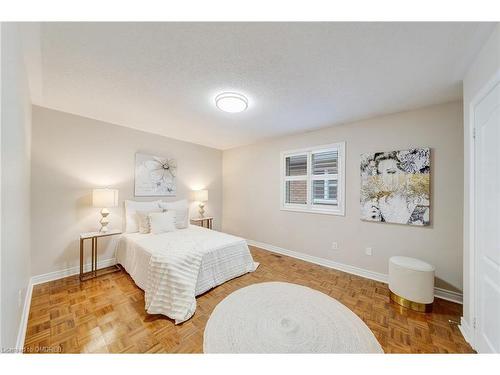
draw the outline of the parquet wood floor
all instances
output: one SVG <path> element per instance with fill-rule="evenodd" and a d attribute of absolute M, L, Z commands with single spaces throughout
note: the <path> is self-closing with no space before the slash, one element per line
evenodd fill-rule
<path fill-rule="evenodd" d="M 372 330 L 386 353 L 473 353 L 471 347 L 466 343 L 457 326 L 448 320 L 459 321 L 462 306 L 436 298 L 433 312 L 429 314 L 416 313 L 393 304 L 389 299 L 389 290 L 385 284 L 255 248 L 251 248 L 254 259 L 261 263 L 257 271 L 227 282 L 197 298 L 198 307 L 194 316 L 184 324 L 174 325 L 172 320 L 160 315 L 148 315 L 144 309 L 144 294 L 126 272 L 117 272 L 84 282 L 79 282 L 78 275 L 34 286 L 24 349 L 28 353 L 44 352 L 83 353 L 201 353 L 205 325 L 212 311 L 221 300 L 234 291 L 250 284 L 269 281 L 281 281 L 301 284 L 321 291 L 342 302 L 361 318 Z"/>

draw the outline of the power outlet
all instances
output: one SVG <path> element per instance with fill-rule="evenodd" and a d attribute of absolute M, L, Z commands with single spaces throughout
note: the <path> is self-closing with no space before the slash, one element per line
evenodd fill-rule
<path fill-rule="evenodd" d="M 366 249 L 365 247 L 365 254 L 368 256 L 372 256 L 372 249 L 371 247 L 367 247 Z"/>
<path fill-rule="evenodd" d="M 338 247 L 338 243 L 336 242 L 332 242 L 331 248 L 332 250 L 336 250 L 340 249 Z"/>

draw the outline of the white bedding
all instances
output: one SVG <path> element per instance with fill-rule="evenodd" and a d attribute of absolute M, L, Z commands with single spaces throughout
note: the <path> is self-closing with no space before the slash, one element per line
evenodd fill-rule
<path fill-rule="evenodd" d="M 255 270 L 259 264 L 254 262 L 245 240 L 241 238 L 191 225 L 187 228 L 160 234 L 148 234 L 132 233 L 124 234 L 119 242 L 117 253 L 117 260 L 131 276 L 136 284 L 145 291 L 146 311 L 151 314 L 163 314 L 175 320 L 176 324 L 180 323 L 188 319 L 193 315 L 196 308 L 196 296 L 231 279 Z"/>

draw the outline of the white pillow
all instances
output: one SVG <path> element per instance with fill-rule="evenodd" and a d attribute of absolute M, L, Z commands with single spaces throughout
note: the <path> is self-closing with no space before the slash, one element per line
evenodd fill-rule
<path fill-rule="evenodd" d="M 183 229 L 188 227 L 189 223 L 189 208 L 188 201 L 185 199 L 181 200 L 172 202 L 164 202 L 160 201 L 160 207 L 168 211 L 176 211 L 176 225 L 177 229 Z"/>
<path fill-rule="evenodd" d="M 150 211 L 137 211 L 136 214 L 137 216 L 139 233 L 144 234 L 150 233 L 150 221 L 149 214 L 153 212 L 163 212 L 163 210 L 162 209 L 158 207 L 157 209 Z"/>
<path fill-rule="evenodd" d="M 137 211 L 153 211 L 160 208 L 159 203 L 162 201 L 139 202 L 137 201 L 125 200 L 124 204 L 125 206 L 125 217 L 126 223 L 125 233 L 131 233 L 138 232 L 139 230 Z"/>
<path fill-rule="evenodd" d="M 151 213 L 149 214 L 151 233 L 156 234 L 175 231 L 176 229 L 176 211 L 165 211 L 167 212 L 155 213 Z"/>

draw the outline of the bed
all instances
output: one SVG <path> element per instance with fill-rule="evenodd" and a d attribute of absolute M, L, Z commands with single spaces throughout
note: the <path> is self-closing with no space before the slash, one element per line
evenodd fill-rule
<path fill-rule="evenodd" d="M 196 310 L 196 301 L 195 297 L 231 279 L 256 270 L 258 263 L 254 262 L 247 245 L 246 240 L 227 234 L 188 224 L 187 228 L 159 234 L 125 233 L 120 239 L 117 250 L 117 261 L 130 275 L 138 287 L 145 291 L 145 303 L 146 311 L 151 314 L 162 314 L 174 319 L 176 324 L 182 323 L 190 318 Z"/>

